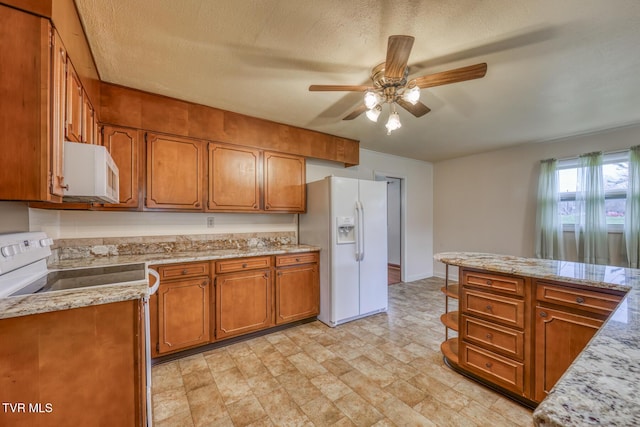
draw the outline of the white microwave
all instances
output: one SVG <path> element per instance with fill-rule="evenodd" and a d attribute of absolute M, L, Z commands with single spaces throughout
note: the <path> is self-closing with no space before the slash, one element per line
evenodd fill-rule
<path fill-rule="evenodd" d="M 64 141 L 64 189 L 63 202 L 119 203 L 119 169 L 104 146 Z"/>

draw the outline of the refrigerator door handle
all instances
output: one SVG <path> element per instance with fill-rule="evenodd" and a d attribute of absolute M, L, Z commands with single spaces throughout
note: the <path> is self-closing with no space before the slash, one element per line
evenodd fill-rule
<path fill-rule="evenodd" d="M 365 254 L 365 245 L 364 214 L 364 207 L 361 201 L 356 202 L 359 204 L 360 208 L 359 210 L 360 214 L 359 220 L 360 222 L 360 239 L 361 245 L 360 256 L 359 260 L 361 261 L 364 260 Z"/>
<path fill-rule="evenodd" d="M 357 200 L 355 203 L 356 222 L 355 231 L 356 251 L 355 255 L 356 261 L 360 261 L 360 238 L 361 240 L 360 233 L 361 235 L 360 225 L 359 220 L 360 222 L 360 212 L 359 203 Z"/>

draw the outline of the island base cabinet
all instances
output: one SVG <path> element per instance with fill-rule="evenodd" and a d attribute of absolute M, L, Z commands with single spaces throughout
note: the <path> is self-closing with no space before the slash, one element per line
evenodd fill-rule
<path fill-rule="evenodd" d="M 541 307 L 536 307 L 536 322 L 535 387 L 535 401 L 542 401 L 555 384 L 603 324 L 602 320 L 570 313 L 565 311 Z"/>
<path fill-rule="evenodd" d="M 250 271 L 220 275 L 216 277 L 216 339 L 222 339 L 267 328 L 273 326 L 272 285 L 270 270 L 254 270 Z"/>
<path fill-rule="evenodd" d="M 145 370 L 143 353 L 144 343 L 142 302 L 135 300 L 44 313 L 0 320 L 0 393 L 3 402 L 11 403 L 16 410 L 0 410 L 0 426 L 97 426 L 106 424 L 116 426 L 145 426 Z"/>
<path fill-rule="evenodd" d="M 282 324 L 315 316 L 319 313 L 319 285 L 317 264 L 311 264 L 302 266 L 278 269 L 276 276 L 276 324 Z"/>

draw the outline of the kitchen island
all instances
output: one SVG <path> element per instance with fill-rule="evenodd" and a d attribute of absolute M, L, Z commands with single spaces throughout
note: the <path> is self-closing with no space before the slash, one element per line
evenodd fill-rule
<path fill-rule="evenodd" d="M 562 261 L 545 260 L 472 252 L 450 252 L 435 255 L 435 259 L 448 265 L 547 281 L 573 284 L 598 290 L 627 293 L 624 298 L 534 412 L 534 423 L 539 426 L 631 425 L 640 425 L 640 407 L 638 399 L 640 392 L 640 270 L 612 266 L 594 265 Z"/>

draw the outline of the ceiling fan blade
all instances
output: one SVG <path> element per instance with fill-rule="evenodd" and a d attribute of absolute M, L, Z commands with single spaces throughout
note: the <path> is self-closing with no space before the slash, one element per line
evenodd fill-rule
<path fill-rule="evenodd" d="M 366 106 L 364 104 L 360 104 L 359 106 L 355 108 L 352 112 L 342 119 L 345 120 L 353 120 L 367 110 Z"/>
<path fill-rule="evenodd" d="M 421 102 L 418 102 L 414 105 L 406 101 L 401 98 L 396 100 L 396 103 L 408 111 L 416 117 L 420 117 L 426 114 L 432 110 Z"/>
<path fill-rule="evenodd" d="M 396 78 L 400 79 L 404 77 L 404 75 L 408 60 L 414 41 L 414 37 L 403 35 L 389 36 L 384 74 L 386 78 Z"/>
<path fill-rule="evenodd" d="M 363 92 L 367 90 L 372 88 L 371 86 L 361 85 L 309 85 L 309 91 L 361 91 Z"/>
<path fill-rule="evenodd" d="M 416 78 L 413 80 L 418 87 L 423 88 L 438 86 L 470 80 L 484 77 L 486 73 L 487 67 L 487 63 L 482 63 L 474 65 L 451 70 L 424 76 Z"/>

